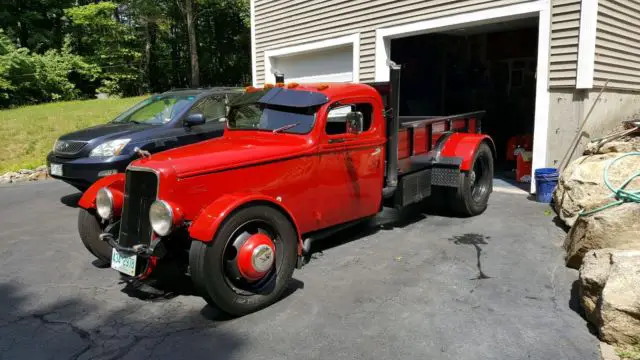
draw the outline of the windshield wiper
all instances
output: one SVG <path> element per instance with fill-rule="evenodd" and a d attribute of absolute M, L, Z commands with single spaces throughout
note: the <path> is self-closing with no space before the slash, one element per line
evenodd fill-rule
<path fill-rule="evenodd" d="M 279 133 L 279 132 L 293 128 L 301 124 L 300 122 L 295 122 L 297 123 L 288 124 L 281 127 L 277 128 L 272 131 L 273 134 Z"/>

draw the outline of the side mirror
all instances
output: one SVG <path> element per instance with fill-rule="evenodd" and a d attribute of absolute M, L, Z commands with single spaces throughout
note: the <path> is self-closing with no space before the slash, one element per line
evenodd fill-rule
<path fill-rule="evenodd" d="M 184 125 L 188 127 L 190 127 L 203 124 L 206 122 L 205 116 L 203 114 L 199 113 L 189 114 L 188 116 L 184 121 Z"/>
<path fill-rule="evenodd" d="M 362 133 L 363 129 L 363 114 L 358 111 L 353 111 L 346 114 L 347 133 L 352 134 L 358 134 Z"/>

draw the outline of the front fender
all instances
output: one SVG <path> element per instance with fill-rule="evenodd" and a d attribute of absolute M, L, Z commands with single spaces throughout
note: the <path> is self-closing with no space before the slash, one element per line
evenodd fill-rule
<path fill-rule="evenodd" d="M 271 197 L 260 194 L 247 194 L 238 193 L 224 195 L 208 205 L 204 208 L 193 222 L 189 228 L 189 233 L 192 238 L 204 242 L 211 242 L 222 222 L 235 210 L 244 205 L 251 203 L 267 203 L 282 211 L 291 221 L 298 235 L 299 249 L 301 249 L 302 242 L 298 225 L 293 215 L 282 203 Z"/>
<path fill-rule="evenodd" d="M 86 209 L 90 209 L 95 208 L 95 200 L 98 190 L 104 187 L 108 187 L 124 192 L 125 174 L 123 173 L 119 173 L 117 174 L 111 175 L 100 179 L 94 183 L 91 187 L 84 192 L 82 196 L 78 202 L 78 206 Z"/>
<path fill-rule="evenodd" d="M 465 171 L 471 170 L 473 163 L 473 159 L 476 151 L 482 142 L 487 142 L 491 148 L 494 158 L 496 155 L 496 150 L 494 142 L 488 135 L 482 134 L 458 133 L 453 133 L 446 140 L 441 151 L 441 156 L 446 157 L 456 157 L 462 159 L 460 170 Z"/>

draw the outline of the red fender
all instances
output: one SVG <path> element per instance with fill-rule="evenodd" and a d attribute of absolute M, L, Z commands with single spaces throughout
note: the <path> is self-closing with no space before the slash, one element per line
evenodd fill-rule
<path fill-rule="evenodd" d="M 193 222 L 189 228 L 189 233 L 192 238 L 204 242 L 209 242 L 213 241 L 214 236 L 222 222 L 228 215 L 241 206 L 253 202 L 265 202 L 281 210 L 290 218 L 298 236 L 299 247 L 298 252 L 302 250 L 302 242 L 298 225 L 292 213 L 281 203 L 275 199 L 265 195 L 236 193 L 224 195 L 213 202 L 203 209 L 198 216 Z"/>
<path fill-rule="evenodd" d="M 95 200 L 98 190 L 104 187 L 109 187 L 120 191 L 124 193 L 125 173 L 119 173 L 117 174 L 111 175 L 100 179 L 94 183 L 91 187 L 84 192 L 82 196 L 78 202 L 78 206 L 86 209 L 90 209 L 95 208 Z"/>
<path fill-rule="evenodd" d="M 482 142 L 487 142 L 491 148 L 494 158 L 496 154 L 496 150 L 494 142 L 488 135 L 482 134 L 458 133 L 454 133 L 448 137 L 441 151 L 441 157 L 454 157 L 461 158 L 462 162 L 460 168 L 463 171 L 467 171 L 471 170 L 474 156 L 477 149 Z"/>

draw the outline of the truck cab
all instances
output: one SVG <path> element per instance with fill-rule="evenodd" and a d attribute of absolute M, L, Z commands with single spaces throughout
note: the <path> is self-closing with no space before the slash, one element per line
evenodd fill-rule
<path fill-rule="evenodd" d="M 303 265 L 312 241 L 327 237 L 336 230 L 374 216 L 385 206 L 401 207 L 428 199 L 436 191 L 446 195 L 461 215 L 476 215 L 485 210 L 491 189 L 493 149 L 491 139 L 478 132 L 481 113 L 441 117 L 401 118 L 397 112 L 399 68 L 388 84 L 279 84 L 258 89 L 251 87 L 231 104 L 224 135 L 219 138 L 158 153 L 133 162 L 125 173 L 102 178 L 80 198 L 79 230 L 81 238 L 89 251 L 122 273 L 141 279 L 149 277 L 157 266 L 170 261 L 181 264 L 199 292 L 208 302 L 233 315 L 241 315 L 258 310 L 276 301 L 288 284 L 295 268 Z"/>

